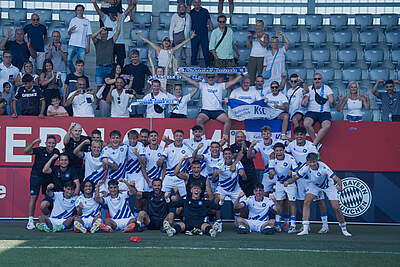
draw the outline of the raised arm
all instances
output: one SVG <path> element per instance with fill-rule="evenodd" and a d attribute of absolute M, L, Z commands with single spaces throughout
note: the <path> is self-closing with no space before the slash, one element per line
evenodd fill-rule
<path fill-rule="evenodd" d="M 174 52 L 185 45 L 195 37 L 196 35 L 194 31 L 193 30 L 191 36 L 176 46 L 172 48 L 173 52 Z"/>
<path fill-rule="evenodd" d="M 380 83 L 383 83 L 384 81 L 385 80 L 381 79 L 377 81 L 372 89 L 372 94 L 375 96 L 380 99 L 381 98 L 380 94 L 377 90 L 378 87 Z"/>
<path fill-rule="evenodd" d="M 241 74 L 239 75 L 232 80 L 229 81 L 225 83 L 225 88 L 229 88 L 237 83 L 238 81 L 245 75 Z"/>
<path fill-rule="evenodd" d="M 124 14 L 125 18 L 136 6 L 136 2 L 138 1 L 135 2 L 134 0 L 133 2 L 130 6 L 129 4 L 128 7 L 125 11 Z M 123 22 L 124 21 L 120 22 L 123 23 Z"/>
<path fill-rule="evenodd" d="M 127 182 L 125 179 L 121 178 L 119 180 L 120 183 L 124 183 L 126 186 L 127 184 L 127 186 L 129 190 L 129 195 L 136 195 L 137 193 L 137 191 L 134 185 L 134 182 L 133 185 Z"/>
<path fill-rule="evenodd" d="M 253 140 L 250 146 L 247 151 L 247 157 L 248 159 L 252 159 L 256 157 L 256 152 L 254 150 L 255 145 L 256 147 L 257 141 L 258 140 Z"/>
<path fill-rule="evenodd" d="M 139 31 L 136 31 L 136 35 L 145 42 L 149 44 L 153 49 L 157 51 L 158 55 L 160 53 L 161 47 L 155 44 L 143 36 L 141 35 Z"/>
<path fill-rule="evenodd" d="M 91 35 L 91 37 L 93 41 L 93 43 L 96 43 L 98 41 L 97 38 L 98 35 L 101 31 L 106 29 L 106 27 L 104 26 L 102 27 L 101 27 L 95 32 Z"/>
<path fill-rule="evenodd" d="M 367 92 L 366 91 L 365 96 L 361 96 L 361 99 L 363 103 L 364 108 L 367 110 L 371 109 L 370 108 L 370 102 L 369 93 Z"/>
<path fill-rule="evenodd" d="M 200 86 L 200 83 L 195 81 L 188 77 L 184 74 L 182 73 L 178 73 L 178 75 L 179 75 L 190 84 L 197 88 L 201 87 Z"/>
<path fill-rule="evenodd" d="M 282 91 L 285 87 L 287 79 L 287 75 L 285 72 L 281 74 L 281 78 L 282 78 L 280 83 L 279 86 L 279 91 Z"/>
<path fill-rule="evenodd" d="M 50 197 L 51 199 L 54 195 L 54 191 L 53 193 L 54 185 L 54 183 L 53 185 L 52 183 L 48 185 L 46 189 L 46 195 Z"/>
<path fill-rule="evenodd" d="M 100 196 L 100 191 L 99 193 L 100 186 L 104 184 L 104 181 L 102 180 L 100 180 L 97 184 L 95 192 L 95 196 L 94 197 L 95 201 L 101 204 L 104 204 L 103 198 L 101 197 Z"/>
<path fill-rule="evenodd" d="M 152 54 L 151 50 L 148 50 L 148 58 L 151 69 L 152 75 L 155 76 L 156 74 L 155 68 L 152 58 Z"/>
<path fill-rule="evenodd" d="M 55 154 L 47 161 L 42 170 L 43 173 L 47 174 L 51 174 L 52 173 L 51 164 L 60 156 L 57 154 Z"/>
<path fill-rule="evenodd" d="M 33 154 L 33 150 L 32 147 L 37 144 L 40 144 L 41 140 L 39 137 L 38 139 L 36 139 L 24 149 L 24 154 L 29 154 L 29 155 Z"/>
<path fill-rule="evenodd" d="M 276 33 L 280 35 L 281 35 L 284 40 L 285 44 L 284 46 L 286 51 L 290 48 L 290 42 L 289 40 L 284 33 L 285 32 L 280 31 Z"/>
<path fill-rule="evenodd" d="M 2 41 L 0 43 L 0 50 L 5 50 L 5 46 L 7 41 L 8 41 L 8 39 L 12 37 L 12 29 L 10 28 L 8 28 L 6 34 L 6 35 Z"/>
<path fill-rule="evenodd" d="M 75 121 L 74 123 L 73 121 L 70 125 L 70 126 L 68 130 L 63 139 L 64 146 L 65 146 L 69 143 L 71 136 L 71 132 L 72 130 L 76 125 Z"/>
<path fill-rule="evenodd" d="M 338 96 L 338 100 L 337 111 L 340 112 L 341 112 L 347 102 L 348 99 L 347 96 L 343 98 L 342 94 L 339 94 Z"/>
<path fill-rule="evenodd" d="M 118 13 L 117 18 L 118 21 L 116 30 L 113 36 L 113 38 L 114 44 L 116 42 L 121 32 L 121 29 L 122 17 L 120 13 Z"/>
<path fill-rule="evenodd" d="M 184 161 L 188 160 L 189 158 L 188 156 L 184 156 L 179 162 L 174 171 L 174 175 L 183 180 L 187 181 L 189 178 L 189 174 L 181 172 L 180 170 Z"/>
<path fill-rule="evenodd" d="M 240 209 L 246 206 L 245 205 L 245 204 L 240 202 L 241 198 L 246 195 L 242 192 L 241 192 L 235 202 L 233 208 L 236 209 Z"/>
<path fill-rule="evenodd" d="M 198 152 L 203 146 L 204 145 L 200 143 L 196 149 L 194 151 L 192 155 L 192 159 L 202 160 L 204 157 L 205 156 L 199 155 L 198 156 Z"/>
<path fill-rule="evenodd" d="M 82 151 L 81 150 L 84 145 L 86 145 L 90 144 L 90 140 L 88 139 L 87 139 L 82 142 L 73 150 L 73 154 L 80 158 L 83 158 L 84 155 Z"/>
<path fill-rule="evenodd" d="M 96 0 L 90 0 L 93 4 L 94 7 L 100 18 L 101 19 L 105 18 L 104 17 L 104 14 L 99 7 L 96 2 Z"/>

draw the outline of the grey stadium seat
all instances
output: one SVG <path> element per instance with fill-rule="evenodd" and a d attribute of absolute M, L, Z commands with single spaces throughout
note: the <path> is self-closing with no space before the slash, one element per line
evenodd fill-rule
<path fill-rule="evenodd" d="M 352 32 L 348 30 L 344 31 L 338 31 L 333 33 L 333 44 L 338 47 L 341 48 L 347 47 L 351 45 L 352 43 Z"/>
<path fill-rule="evenodd" d="M 371 68 L 376 67 L 383 64 L 384 60 L 384 53 L 383 49 L 379 48 L 375 48 L 373 49 L 369 49 L 364 51 L 364 57 L 365 61 Z"/>
<path fill-rule="evenodd" d="M 322 67 L 320 66 L 326 65 L 331 63 L 330 58 L 330 50 L 327 48 L 324 48 L 320 49 L 313 49 L 311 52 L 311 59 L 313 64 L 316 64 L 317 67 Z"/>
<path fill-rule="evenodd" d="M 362 72 L 360 68 L 352 67 L 350 68 L 348 68 L 342 69 L 342 79 L 344 83 L 348 83 L 352 81 L 361 81 L 362 77 Z"/>
<path fill-rule="evenodd" d="M 256 20 L 263 20 L 264 24 L 264 28 L 267 29 L 268 29 L 272 28 L 274 20 L 274 18 L 273 14 L 269 14 L 257 13 L 256 16 Z"/>
<path fill-rule="evenodd" d="M 285 34 L 289 41 L 291 46 L 297 47 L 301 45 L 301 35 L 300 31 L 287 31 L 289 32 L 285 32 Z M 270 37 L 272 37 L 271 34 Z"/>
<path fill-rule="evenodd" d="M 296 67 L 294 68 L 288 68 L 287 71 L 287 77 L 289 77 L 293 74 L 295 73 L 300 76 L 303 80 L 307 79 L 307 72 L 306 68 L 300 67 Z"/>
<path fill-rule="evenodd" d="M 50 25 L 52 22 L 52 10 L 46 9 L 35 9 L 34 12 L 38 14 L 40 18 L 40 23 Z"/>
<path fill-rule="evenodd" d="M 27 21 L 27 10 L 25 9 L 13 8 L 15 9 L 10 9 L 8 10 L 9 18 L 13 23 L 15 25 L 24 25 Z"/>
<path fill-rule="evenodd" d="M 395 28 L 398 28 L 399 24 L 398 25 L 399 15 L 397 14 L 381 14 L 380 17 L 380 25 L 384 30 L 389 31 Z"/>
<path fill-rule="evenodd" d="M 247 31 L 234 31 L 234 35 L 236 42 L 239 48 L 240 47 L 246 47 L 247 33 L 248 35 Z"/>
<path fill-rule="evenodd" d="M 287 29 L 292 29 L 297 27 L 298 23 L 298 15 L 296 14 L 282 14 L 280 18 L 280 24 L 282 28 Z"/>
<path fill-rule="evenodd" d="M 152 13 L 148 12 L 135 12 L 134 17 L 134 21 L 133 23 L 136 28 L 150 28 L 151 24 Z"/>
<path fill-rule="evenodd" d="M 339 112 L 335 110 L 331 110 L 331 113 L 330 111 L 332 118 L 332 120 L 335 121 L 342 121 L 344 120 L 344 116 L 342 112 Z"/>
<path fill-rule="evenodd" d="M 344 49 L 338 49 L 337 52 L 337 60 L 339 63 L 340 64 L 345 67 L 348 67 L 357 63 L 357 50 L 354 48 L 346 48 Z"/>
<path fill-rule="evenodd" d="M 217 27 L 218 27 L 218 16 L 221 14 L 210 13 L 210 16 L 214 29 Z"/>
<path fill-rule="evenodd" d="M 373 121 L 373 114 L 372 110 L 365 110 L 365 109 L 361 112 L 363 112 L 362 119 L 364 121 Z"/>
<path fill-rule="evenodd" d="M 231 23 L 230 21 L 231 26 L 235 29 L 247 29 L 249 24 L 249 14 L 242 14 L 234 13 L 233 15 L 232 13 Z"/>
<path fill-rule="evenodd" d="M 200 111 L 200 108 L 196 106 L 188 106 L 188 118 L 196 118 Z"/>
<path fill-rule="evenodd" d="M 69 26 L 69 24 L 72 19 L 72 18 L 76 17 L 76 15 L 75 11 L 71 10 L 59 10 L 59 19 L 60 23 L 66 26 Z"/>
<path fill-rule="evenodd" d="M 371 14 L 356 14 L 355 17 L 355 22 L 356 28 L 360 29 L 360 31 L 363 31 L 374 28 L 373 27 L 373 15 Z"/>
<path fill-rule="evenodd" d="M 143 40 L 139 38 L 136 34 L 136 31 L 140 32 L 145 38 L 149 38 L 149 31 L 144 29 L 143 30 L 139 30 L 133 29 L 131 31 L 131 38 L 132 42 L 135 47 L 141 47 L 145 44 Z"/>
<path fill-rule="evenodd" d="M 369 77 L 370 83 L 375 84 L 377 80 L 384 79 L 382 80 L 386 80 L 385 81 L 389 79 L 390 75 L 389 70 L 386 68 L 374 68 L 369 70 Z"/>
<path fill-rule="evenodd" d="M 386 40 L 386 44 L 393 49 L 393 48 L 397 48 L 400 47 L 400 31 L 392 31 L 390 32 L 386 32 L 385 35 Z"/>
<path fill-rule="evenodd" d="M 321 29 L 323 21 L 323 18 L 321 14 L 306 14 L 305 17 L 305 22 L 306 28 L 312 31 L 318 30 Z"/>
<path fill-rule="evenodd" d="M 299 65 L 304 63 L 304 50 L 301 48 L 292 48 L 288 50 L 286 54 L 286 64 L 291 65 Z"/>
<path fill-rule="evenodd" d="M 165 37 L 169 37 L 169 30 L 158 30 L 157 33 L 157 42 L 161 43 L 162 41 Z"/>
<path fill-rule="evenodd" d="M 396 66 L 396 68 L 398 68 L 400 64 L 400 49 L 394 49 L 396 50 L 391 50 L 391 56 L 392 64 Z"/>
<path fill-rule="evenodd" d="M 348 22 L 348 15 L 346 14 L 331 14 L 330 17 L 330 24 L 331 28 L 337 31 L 337 30 L 341 30 L 345 28 L 347 28 Z"/>
<path fill-rule="evenodd" d="M 317 47 L 325 46 L 326 44 L 327 38 L 326 31 L 315 31 L 313 32 L 308 32 L 308 42 L 310 46 Z"/>
<path fill-rule="evenodd" d="M 331 67 L 322 67 L 324 68 L 319 68 L 315 69 L 315 73 L 320 73 L 322 75 L 323 79 L 324 82 L 328 84 L 332 84 L 334 82 L 335 76 L 335 72 L 333 68 Z"/>
<path fill-rule="evenodd" d="M 240 55 L 238 63 L 238 65 L 243 66 L 247 65 L 250 55 L 251 49 L 249 48 L 240 48 L 239 51 L 239 55 Z"/>
<path fill-rule="evenodd" d="M 172 17 L 174 13 L 172 12 L 160 12 L 160 28 L 168 29 L 169 30 L 170 23 L 171 21 L 171 17 Z"/>
<path fill-rule="evenodd" d="M 360 32 L 359 35 L 359 39 L 360 45 L 366 48 L 370 48 L 378 45 L 378 32 L 374 30 L 370 30 L 372 31 L 368 31 Z"/>

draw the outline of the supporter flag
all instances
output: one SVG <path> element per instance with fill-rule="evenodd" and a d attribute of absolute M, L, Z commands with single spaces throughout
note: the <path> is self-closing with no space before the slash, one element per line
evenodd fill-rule
<path fill-rule="evenodd" d="M 240 100 L 234 99 L 229 99 L 228 104 L 228 114 L 229 118 L 242 121 L 247 119 L 251 119 L 264 118 L 270 120 L 275 118 L 281 114 L 282 110 L 275 109 L 264 102 L 264 100 L 259 100 L 254 102 L 250 104 L 246 102 Z"/>
<path fill-rule="evenodd" d="M 271 127 L 272 133 L 272 139 L 275 140 L 280 140 L 281 138 L 281 129 L 282 121 L 280 120 L 245 120 L 246 139 L 250 141 L 254 140 L 254 139 L 262 141 L 261 132 L 261 128 L 266 125 L 270 127 Z M 289 127 L 287 133 L 286 131 L 286 136 L 290 137 L 291 135 L 291 131 L 290 127 L 291 123 L 289 123 Z"/>

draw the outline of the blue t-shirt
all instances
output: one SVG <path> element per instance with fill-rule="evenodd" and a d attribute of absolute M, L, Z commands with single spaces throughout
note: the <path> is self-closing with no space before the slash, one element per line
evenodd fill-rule
<path fill-rule="evenodd" d="M 41 24 L 37 25 L 36 27 L 31 24 L 27 24 L 23 29 L 25 34 L 27 34 L 29 39 L 31 39 L 31 47 L 37 52 L 44 52 L 44 38 L 47 34 L 47 30 L 45 26 Z"/>
<path fill-rule="evenodd" d="M 207 24 L 210 17 L 208 10 L 204 8 L 202 8 L 198 11 L 195 11 L 195 9 L 192 9 L 190 12 L 191 19 L 192 23 L 192 30 L 194 30 L 196 34 L 203 34 L 208 32 Z"/>

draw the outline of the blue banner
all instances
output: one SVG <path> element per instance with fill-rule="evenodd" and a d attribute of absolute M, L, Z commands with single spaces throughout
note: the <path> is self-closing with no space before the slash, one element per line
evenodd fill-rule
<path fill-rule="evenodd" d="M 277 117 L 282 113 L 282 110 L 274 108 L 264 102 L 264 100 L 259 100 L 249 104 L 249 103 L 240 100 L 234 99 L 229 99 L 228 104 L 228 114 L 229 118 L 236 120 L 242 121 L 248 119 L 254 119 L 263 118 L 269 120 L 275 119 Z"/>

